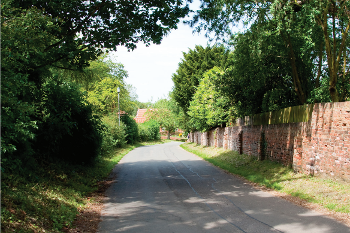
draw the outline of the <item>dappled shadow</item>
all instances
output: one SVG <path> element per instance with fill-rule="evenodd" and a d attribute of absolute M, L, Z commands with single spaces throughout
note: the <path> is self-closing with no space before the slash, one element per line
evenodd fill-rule
<path fill-rule="evenodd" d="M 102 221 L 99 227 L 99 232 L 350 232 L 348 228 L 315 212 L 293 205 L 286 201 L 254 188 L 240 179 L 228 174 L 178 147 L 176 141 L 168 144 L 140 148 L 128 154 L 115 168 L 116 181 L 106 192 L 105 208 L 102 213 Z"/>

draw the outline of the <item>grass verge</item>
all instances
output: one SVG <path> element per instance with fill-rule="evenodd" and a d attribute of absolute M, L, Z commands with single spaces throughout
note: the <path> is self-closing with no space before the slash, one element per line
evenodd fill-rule
<path fill-rule="evenodd" d="M 272 161 L 257 161 L 255 156 L 241 155 L 234 151 L 226 150 L 219 148 L 202 146 L 192 143 L 185 143 L 180 146 L 188 151 L 197 155 L 207 161 L 229 172 L 243 177 L 252 182 L 304 200 L 308 202 L 315 203 L 320 206 L 336 213 L 343 213 L 346 219 L 350 218 L 350 184 L 346 182 L 342 181 L 309 176 L 304 174 L 294 173 L 292 169 Z"/>
<path fill-rule="evenodd" d="M 54 162 L 37 161 L 38 166 L 36 170 L 24 175 L 19 172 L 10 174 L 2 179 L 1 188 L 1 232 L 63 232 L 68 230 L 78 215 L 96 201 L 91 194 L 99 188 L 99 183 L 105 179 L 113 168 L 125 155 L 136 147 L 164 143 L 171 140 L 158 140 L 158 141 L 139 143 L 121 148 L 115 149 L 110 155 L 100 159 L 94 166 L 73 165 L 62 162 Z"/>

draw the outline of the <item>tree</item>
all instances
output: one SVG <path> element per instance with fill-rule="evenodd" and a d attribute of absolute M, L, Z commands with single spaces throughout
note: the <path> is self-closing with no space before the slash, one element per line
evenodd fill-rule
<path fill-rule="evenodd" d="M 317 24 L 321 26 L 324 36 L 324 43 L 326 48 L 326 52 L 328 68 L 328 73 L 330 78 L 329 85 L 329 90 L 331 98 L 333 102 L 344 101 L 347 95 L 349 95 L 349 76 L 350 64 L 348 60 L 349 54 L 349 48 L 350 40 L 348 36 L 350 27 L 350 2 L 339 0 L 334 1 L 326 0 L 321 0 L 317 1 L 312 1 L 304 7 L 306 12 L 311 12 L 313 15 Z M 342 86 L 340 90 L 337 86 L 339 76 L 342 76 Z M 342 65 L 342 72 L 340 68 Z"/>
<path fill-rule="evenodd" d="M 215 79 L 219 76 L 223 75 L 225 73 L 217 67 L 215 67 L 204 74 L 202 79 L 193 98 L 193 99 L 190 103 L 188 114 L 190 117 L 190 121 L 194 128 L 203 132 L 209 130 L 214 127 L 221 125 L 225 125 L 229 121 L 229 117 L 233 115 L 232 114 L 233 106 L 227 96 L 222 96 L 221 93 L 216 90 L 215 85 Z"/>
<path fill-rule="evenodd" d="M 118 111 L 118 97 L 117 88 L 120 88 L 119 100 L 120 104 L 120 110 L 124 111 L 131 114 L 134 110 L 135 103 L 131 101 L 131 99 L 128 90 L 124 86 L 122 82 L 117 79 L 107 77 L 98 82 L 95 83 L 93 89 L 88 92 L 87 100 L 96 107 L 97 111 L 102 114 L 106 114 Z"/>
<path fill-rule="evenodd" d="M 146 116 L 147 120 L 153 120 L 159 123 L 160 127 L 165 128 L 167 132 L 167 138 L 170 139 L 170 133 L 175 131 L 175 130 L 178 126 L 178 112 L 179 110 L 174 100 L 170 98 L 171 99 L 160 99 L 152 106 L 155 108 L 149 108 L 146 113 Z"/>
<path fill-rule="evenodd" d="M 137 107 L 134 101 L 136 101 L 137 95 L 133 87 L 124 83 L 124 79 L 128 77 L 128 72 L 124 69 L 124 65 L 120 63 L 116 63 L 107 58 L 107 54 L 104 54 L 94 61 L 91 61 L 89 66 L 80 71 L 75 71 L 58 69 L 56 68 L 51 71 L 54 75 L 66 80 L 72 81 L 82 86 L 82 89 L 87 92 L 87 99 L 91 104 L 95 105 L 95 113 L 103 114 L 105 115 L 117 111 L 118 97 L 117 88 L 119 87 L 121 91 L 120 94 L 120 109 L 132 115 Z"/>
<path fill-rule="evenodd" d="M 213 31 L 218 39 L 225 39 L 232 34 L 230 29 L 237 23 L 242 21 L 250 25 L 254 24 L 258 27 L 264 28 L 266 24 L 270 24 L 282 37 L 288 52 L 289 60 L 291 71 L 290 75 L 293 79 L 293 88 L 301 104 L 305 103 L 308 98 L 308 90 L 304 88 L 307 82 L 308 76 L 304 76 L 303 67 L 298 66 L 298 60 L 305 60 L 304 52 L 307 51 L 303 46 L 308 45 L 313 48 L 308 59 L 318 64 L 315 86 L 318 88 L 320 83 L 320 76 L 322 72 L 323 51 L 326 51 L 328 69 L 325 69 L 329 76 L 329 91 L 332 101 L 343 101 L 348 93 L 348 77 L 344 67 L 349 67 L 346 45 L 349 45 L 348 35 L 350 24 L 350 5 L 349 1 L 332 1 L 328 0 L 306 1 L 292 1 L 286 0 L 262 1 L 234 0 L 232 1 L 202 0 L 201 10 L 197 11 L 193 19 L 189 22 L 191 26 L 196 27 L 196 31 L 206 30 L 208 34 Z M 296 34 L 306 42 L 302 46 L 294 38 Z M 342 63 L 343 75 L 338 71 Z M 343 76 L 340 84 L 338 77 Z M 341 88 L 340 93 L 337 88 Z"/>
<path fill-rule="evenodd" d="M 186 114 L 193 96 L 196 92 L 196 88 L 201 80 L 204 73 L 209 70 L 216 66 L 223 69 L 227 68 L 230 64 L 231 60 L 231 55 L 230 51 L 222 46 L 214 46 L 212 47 L 208 46 L 205 48 L 197 45 L 194 50 L 190 49 L 188 53 L 183 53 L 184 58 L 182 60 L 179 64 L 179 66 L 175 74 L 173 74 L 172 79 L 174 83 L 173 96 L 174 99 L 183 110 Z"/>
<path fill-rule="evenodd" d="M 38 129 L 36 133 L 35 142 L 33 146 L 37 157 L 44 159 L 48 161 L 53 157 L 76 163 L 88 163 L 93 164 L 99 154 L 101 149 L 103 128 L 102 123 L 99 117 L 93 114 L 93 106 L 86 101 L 84 94 L 80 91 L 78 86 L 73 83 L 61 81 L 59 79 L 55 79 L 44 83 L 40 93 L 42 97 L 41 102 L 39 107 L 40 111 L 37 115 L 38 123 Z"/>
<path fill-rule="evenodd" d="M 288 51 L 285 47 L 283 41 L 278 33 L 272 33 L 268 31 L 264 33 L 255 32 L 255 25 L 251 25 L 253 26 L 243 34 L 238 34 L 233 38 L 232 43 L 235 49 L 233 55 L 233 66 L 226 70 L 224 74 L 219 76 L 215 80 L 215 85 L 221 94 L 228 97 L 234 105 L 239 117 L 264 112 L 272 111 L 286 107 L 300 104 L 298 97 L 294 90 L 293 78 L 291 76 L 291 68 L 289 65 L 289 60 Z M 299 68 L 303 67 L 303 76 L 307 77 L 312 76 L 312 65 L 307 58 L 306 61 L 298 60 Z M 311 92 L 310 84 L 312 80 L 308 79 L 304 89 L 309 91 L 307 93 Z"/>
<path fill-rule="evenodd" d="M 151 1 L 119 1 L 111 0 L 75 1 L 65 0 L 59 1 L 25 0 L 1 2 L 1 52 L 2 64 L 1 68 L 2 76 L 1 84 L 2 90 L 1 94 L 2 104 L 2 133 L 2 152 L 24 154 L 28 155 L 34 153 L 31 146 L 36 136 L 38 122 L 43 120 L 38 106 L 43 102 L 43 98 L 40 94 L 44 84 L 55 76 L 69 76 L 61 70 L 72 71 L 82 70 L 101 54 L 106 51 L 115 50 L 117 46 L 123 45 L 133 50 L 138 42 L 151 43 L 160 43 L 162 39 L 171 29 L 175 29 L 179 19 L 185 16 L 189 8 L 179 0 Z M 89 82 L 89 72 L 84 76 L 79 77 Z"/>
<path fill-rule="evenodd" d="M 38 10 L 31 8 L 27 10 L 18 10 L 16 18 L 12 14 L 13 9 L 9 6 L 7 1 L 1 5 L 2 9 L 1 20 L 1 28 L 2 32 L 1 39 L 1 121 L 2 162 L 10 154 L 33 155 L 32 145 L 38 129 L 38 121 L 37 114 L 39 112 L 38 90 L 34 83 L 29 81 L 29 75 L 25 66 L 31 62 L 36 63 L 41 57 L 32 56 L 38 50 L 42 50 L 56 39 L 49 31 L 56 30 L 56 25 L 49 23 L 52 21 L 51 17 L 42 15 Z M 44 30 L 48 33 L 40 33 Z"/>
<path fill-rule="evenodd" d="M 70 81 L 72 81 L 81 85 L 85 91 L 91 91 L 94 87 L 95 84 L 103 79 L 109 77 L 107 78 L 118 79 L 122 83 L 124 83 L 124 79 L 128 78 L 128 73 L 125 69 L 123 64 L 114 62 L 108 57 L 108 54 L 104 53 L 95 60 L 89 62 L 89 66 L 81 70 L 77 70 L 57 69 L 58 68 L 51 69 L 53 73 L 65 78 Z"/>
<path fill-rule="evenodd" d="M 11 31 L 17 35 L 6 42 L 6 54 L 26 53 L 25 57 L 12 56 L 18 60 L 22 67 L 12 67 L 18 71 L 23 68 L 29 75 L 29 79 L 40 84 L 39 76 L 50 67 L 56 67 L 64 69 L 78 69 L 88 66 L 88 62 L 95 59 L 102 53 L 103 49 L 115 51 L 117 46 L 122 45 L 134 50 L 138 42 L 143 42 L 147 44 L 154 43 L 159 44 L 164 36 L 172 29 L 176 29 L 179 19 L 185 16 L 188 12 L 188 8 L 181 0 L 149 1 L 125 1 L 107 0 L 79 1 L 64 0 L 60 1 L 25 0 L 2 2 L 2 30 L 6 30 L 6 35 Z M 31 31 L 36 33 L 30 35 Z M 22 22 L 18 19 L 23 18 Z M 14 20 L 18 23 L 13 24 Z"/>

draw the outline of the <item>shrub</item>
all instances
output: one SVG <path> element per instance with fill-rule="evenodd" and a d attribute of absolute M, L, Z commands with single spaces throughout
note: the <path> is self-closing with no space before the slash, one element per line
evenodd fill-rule
<path fill-rule="evenodd" d="M 159 133 L 160 125 L 156 121 L 152 120 L 151 120 L 138 125 L 139 126 L 139 132 L 140 140 L 143 141 L 147 141 L 156 140 L 160 139 L 160 131 Z"/>
<path fill-rule="evenodd" d="M 127 144 L 126 143 L 126 134 L 125 129 L 126 127 L 122 121 L 120 126 L 119 127 L 118 118 L 114 115 L 110 115 L 108 116 L 104 116 L 102 120 L 105 127 L 103 134 L 102 146 L 101 151 L 102 155 L 107 155 L 111 153 L 114 148 L 118 148 L 122 147 Z"/>
<path fill-rule="evenodd" d="M 98 116 L 92 114 L 92 105 L 85 101 L 84 95 L 79 90 L 77 86 L 71 83 L 65 83 L 54 80 L 46 83 L 42 89 L 42 102 L 40 106 L 41 110 L 41 120 L 38 126 L 38 130 L 37 139 L 35 145 L 37 153 L 49 158 L 53 156 L 68 161 L 76 163 L 93 163 L 100 152 L 102 141 L 102 136 L 103 128 L 102 123 Z"/>
<path fill-rule="evenodd" d="M 38 110 L 37 106 L 32 104 L 32 98 L 35 87 L 34 83 L 28 82 L 27 75 L 21 74 L 15 74 L 11 72 L 4 71 L 2 72 L 1 93 L 1 151 L 2 155 L 8 155 L 19 150 L 24 149 L 24 153 L 28 154 L 32 139 L 34 138 L 37 127 L 37 121 L 33 120 Z"/>
<path fill-rule="evenodd" d="M 126 135 L 126 140 L 128 144 L 133 144 L 138 141 L 139 141 L 139 135 L 138 126 L 135 120 L 134 119 L 127 115 L 123 115 L 122 117 L 121 115 L 121 122 L 123 122 L 125 124 L 126 128 L 125 127 Z"/>

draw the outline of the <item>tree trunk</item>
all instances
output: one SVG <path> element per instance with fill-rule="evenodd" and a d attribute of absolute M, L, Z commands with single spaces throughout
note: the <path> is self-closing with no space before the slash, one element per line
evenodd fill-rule
<path fill-rule="evenodd" d="M 320 79 L 322 72 L 323 56 L 323 45 L 322 41 L 319 45 L 319 57 L 318 72 L 315 82 L 315 88 L 319 88 L 320 86 Z"/>
<path fill-rule="evenodd" d="M 333 22 L 333 38 L 329 37 L 328 30 L 328 18 L 329 4 L 323 11 L 323 18 L 319 17 L 316 18 L 317 21 L 322 28 L 324 34 L 325 40 L 326 52 L 330 78 L 329 85 L 329 91 L 332 102 L 338 102 L 341 100 L 338 91 L 336 87 L 338 76 L 340 59 L 344 49 L 346 40 L 350 26 L 350 20 L 345 29 L 342 33 L 342 38 L 340 46 L 338 51 L 338 55 L 336 55 L 336 35 L 334 27 L 335 22 L 336 18 L 334 11 L 332 16 Z M 330 40 L 333 39 L 333 43 Z M 333 44 L 333 50 L 332 49 L 332 44 Z"/>
<path fill-rule="evenodd" d="M 167 139 L 170 139 L 170 131 L 167 131 Z"/>
<path fill-rule="evenodd" d="M 287 31 L 287 35 L 286 37 L 284 36 L 282 30 L 281 33 L 283 39 L 284 39 L 286 48 L 289 48 L 290 64 L 291 64 L 293 81 L 294 86 L 294 90 L 296 93 L 301 104 L 307 103 L 306 102 L 306 96 L 304 91 L 303 90 L 302 85 L 300 80 L 296 63 L 296 59 L 290 36 Z"/>

